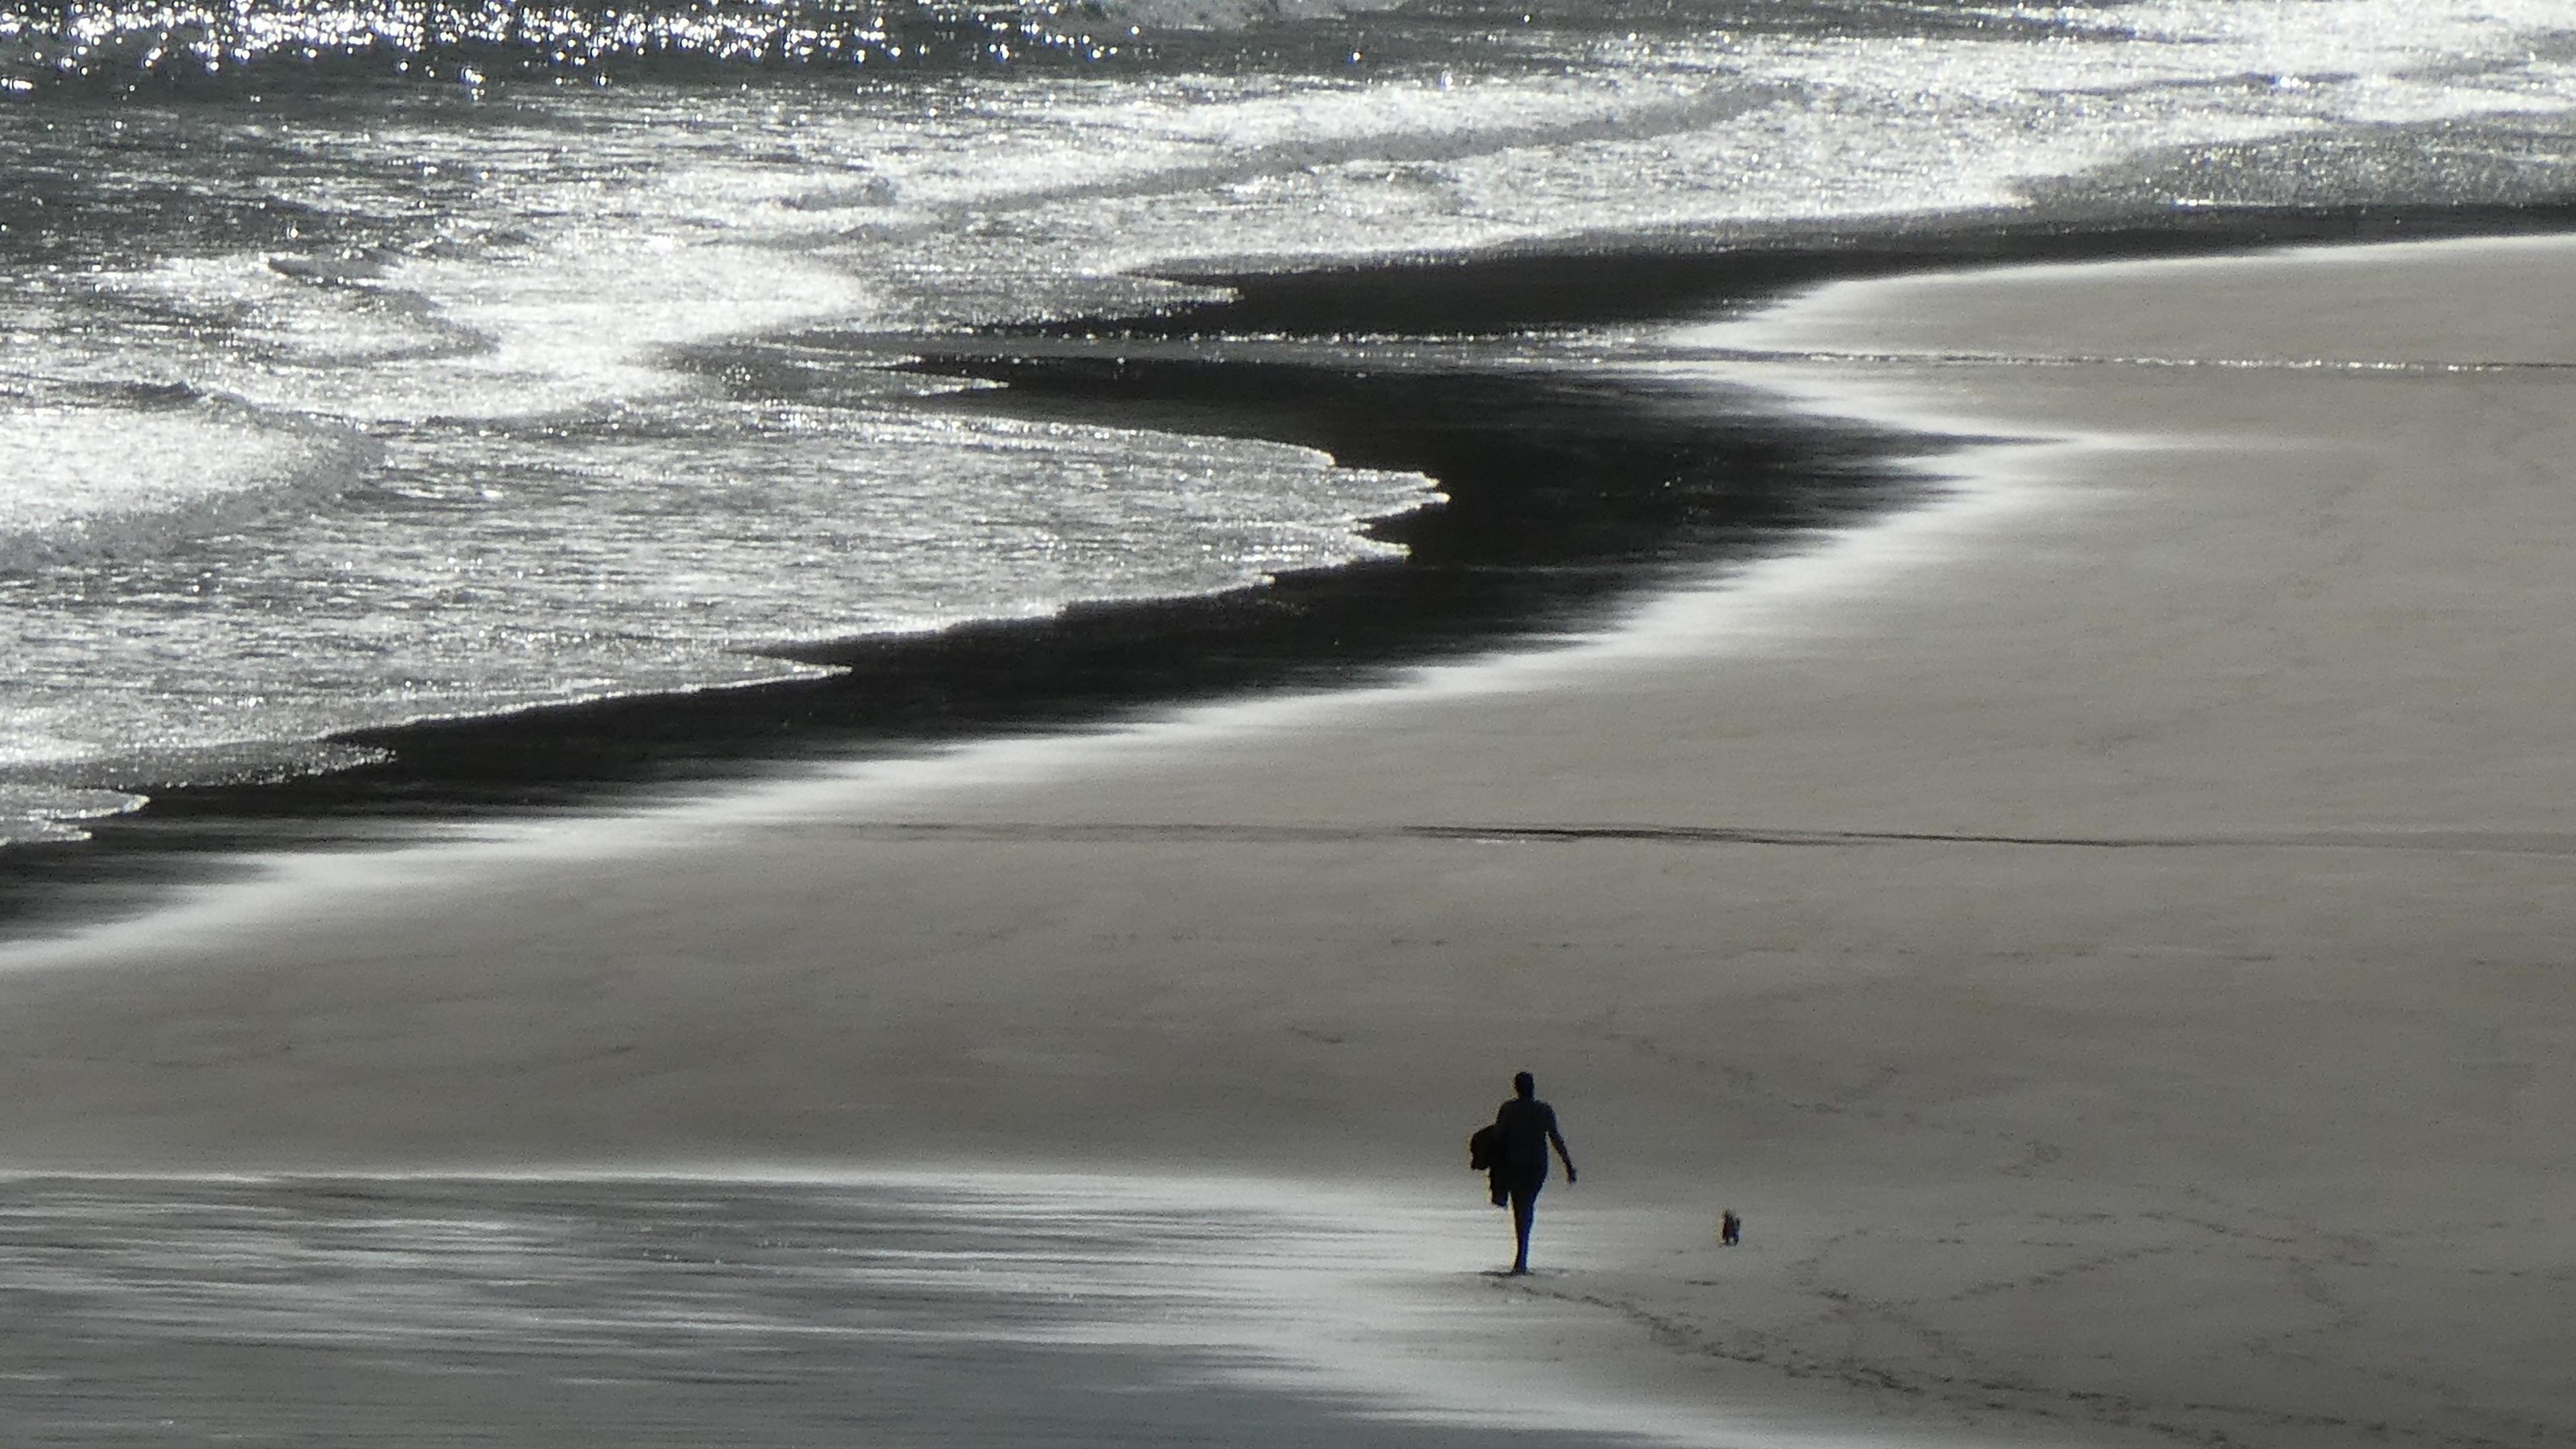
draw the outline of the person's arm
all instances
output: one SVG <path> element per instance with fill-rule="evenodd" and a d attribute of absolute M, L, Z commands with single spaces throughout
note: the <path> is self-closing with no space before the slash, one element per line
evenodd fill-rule
<path fill-rule="evenodd" d="M 1565 1142 L 1551 1112 L 1547 1128 L 1547 1135 L 1565 1169 L 1568 1184 L 1573 1185 L 1578 1181 L 1577 1170 L 1568 1153 Z"/>

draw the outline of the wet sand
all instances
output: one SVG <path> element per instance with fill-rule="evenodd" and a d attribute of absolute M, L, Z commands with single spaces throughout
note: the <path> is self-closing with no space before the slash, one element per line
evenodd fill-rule
<path fill-rule="evenodd" d="M 2571 918 L 2567 544 L 2576 536 L 2576 246 L 2549 240 L 1856 283 L 1719 332 L 1656 374 L 1758 384 L 1879 424 L 2023 439 L 1924 459 L 1941 499 L 1643 604 L 1618 626 L 1554 651 L 1431 668 L 1387 688 L 1200 708 L 1158 724 L 827 770 L 633 818 L 538 821 L 455 847 L 283 860 L 268 879 L 67 942 L 13 948 L 0 989 L 1 1152 L 20 1166 L 81 1169 L 1039 1164 L 1453 1183 L 1472 1202 L 1461 1139 L 1523 1065 L 1560 1106 L 1585 1180 L 1544 1199 L 1538 1280 L 1473 1286 L 1483 1307 L 1555 1298 L 1599 1311 L 1565 1348 L 1606 1403 L 1777 1403 L 1811 1423 L 2102 1442 L 2561 1444 L 2576 1431 L 2567 1124 L 2576 1113 L 2576 1017 L 2560 976 Z M 1743 1248 L 1710 1241 L 1721 1206 L 1746 1214 Z"/>
<path fill-rule="evenodd" d="M 0 1211 L 0 1436 L 13 1445 L 250 1442 L 626 1446 L 1051 1445 L 1174 1441 L 1261 1445 L 1374 1444 L 1389 1449 L 1601 1449 L 1638 1442 L 1565 1383 L 1568 1371 L 1518 1347 L 1533 1327 L 1580 1330 L 1587 1308 L 1537 1305 L 1503 1326 L 1404 1290 L 1428 1272 L 1476 1282 L 1458 1221 L 1470 1208 L 1355 1187 L 1282 1193 L 1261 1179 L 998 1173 L 847 1173 L 794 1175 L 10 1179 Z"/>

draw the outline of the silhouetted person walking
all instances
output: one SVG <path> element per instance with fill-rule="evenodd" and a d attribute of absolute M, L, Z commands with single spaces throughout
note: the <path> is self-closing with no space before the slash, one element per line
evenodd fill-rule
<path fill-rule="evenodd" d="M 1512 1211 L 1517 1248 L 1512 1274 L 1526 1274 L 1536 1199 L 1548 1176 L 1550 1146 L 1564 1166 L 1569 1186 L 1577 1180 L 1576 1168 L 1568 1155 L 1552 1105 L 1534 1096 L 1534 1076 L 1525 1070 L 1514 1076 L 1515 1097 L 1500 1104 L 1493 1128 L 1500 1139 L 1499 1161 L 1492 1171 L 1497 1203 L 1507 1201 Z"/>

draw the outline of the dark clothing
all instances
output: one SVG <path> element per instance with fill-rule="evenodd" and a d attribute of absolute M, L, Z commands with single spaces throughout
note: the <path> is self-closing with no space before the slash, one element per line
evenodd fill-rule
<path fill-rule="evenodd" d="M 1543 1184 L 1543 1179 L 1529 1178 L 1510 1183 L 1504 1196 L 1512 1213 L 1518 1250 L 1515 1262 L 1515 1271 L 1526 1271 L 1529 1239 L 1535 1211 L 1535 1202 Z"/>
<path fill-rule="evenodd" d="M 1514 1098 L 1501 1103 L 1494 1123 L 1503 1140 L 1496 1176 L 1497 1181 L 1516 1188 L 1525 1182 L 1533 1195 L 1548 1179 L 1551 1141 L 1561 1140 L 1553 1107 L 1543 1100 Z"/>
<path fill-rule="evenodd" d="M 1512 1273 L 1527 1273 L 1529 1242 L 1537 1197 L 1549 1178 L 1551 1146 L 1562 1152 L 1562 1139 L 1552 1106 L 1540 1099 L 1517 1096 L 1500 1105 L 1492 1131 L 1501 1139 L 1489 1180 L 1495 1205 L 1509 1205 L 1513 1219 L 1517 1250 Z"/>

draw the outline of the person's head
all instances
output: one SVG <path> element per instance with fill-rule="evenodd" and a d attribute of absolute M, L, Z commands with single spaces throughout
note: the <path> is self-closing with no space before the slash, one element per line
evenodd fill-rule
<path fill-rule="evenodd" d="M 1515 1074 L 1513 1084 L 1517 1096 L 1522 1099 L 1528 1099 L 1534 1097 L 1534 1077 L 1529 1071 L 1522 1071 Z"/>

